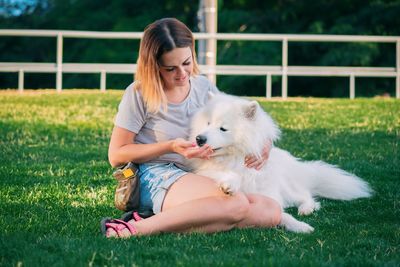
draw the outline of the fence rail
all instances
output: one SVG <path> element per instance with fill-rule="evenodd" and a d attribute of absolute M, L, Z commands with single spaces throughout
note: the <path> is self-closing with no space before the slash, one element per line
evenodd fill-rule
<path fill-rule="evenodd" d="M 332 76 L 349 78 L 349 98 L 355 98 L 355 77 L 371 77 L 396 78 L 395 92 L 396 98 L 400 98 L 400 36 L 367 36 L 345 35 L 271 34 L 241 34 L 219 33 L 215 34 L 199 33 L 193 33 L 196 40 L 212 39 L 226 41 L 230 40 L 257 41 L 280 41 L 282 45 L 282 60 L 281 65 L 200 65 L 201 72 L 210 75 L 253 75 L 266 77 L 266 97 L 271 98 L 272 76 L 282 76 L 282 82 L 281 97 L 287 99 L 287 80 L 289 76 Z M 19 72 L 18 83 L 19 91 L 24 91 L 24 73 L 56 73 L 56 90 L 62 92 L 62 73 L 100 73 L 100 90 L 106 91 L 106 73 L 134 74 L 136 70 L 136 64 L 85 63 L 63 63 L 63 38 L 124 39 L 141 39 L 143 32 L 111 32 L 77 31 L 39 30 L 0 30 L 0 36 L 47 37 L 57 38 L 57 51 L 56 62 L 48 63 L 10 62 L 0 62 L 0 72 Z M 355 42 L 392 43 L 396 44 L 395 58 L 396 66 L 392 67 L 373 67 L 319 66 L 288 66 L 288 42 Z"/>

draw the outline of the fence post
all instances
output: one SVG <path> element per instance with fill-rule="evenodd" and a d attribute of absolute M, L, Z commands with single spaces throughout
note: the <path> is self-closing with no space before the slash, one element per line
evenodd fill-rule
<path fill-rule="evenodd" d="M 100 90 L 101 92 L 105 92 L 106 90 L 106 74 L 105 70 L 103 70 L 101 71 L 100 86 Z"/>
<path fill-rule="evenodd" d="M 267 99 L 271 99 L 272 94 L 271 83 L 271 74 L 269 73 L 267 73 L 266 80 L 266 97 Z"/>
<path fill-rule="evenodd" d="M 287 38 L 283 38 L 282 43 L 282 90 L 282 98 L 286 99 L 287 97 L 287 75 L 288 57 L 288 40 Z"/>
<path fill-rule="evenodd" d="M 216 79 L 215 68 L 217 60 L 217 40 L 215 36 L 217 32 L 217 9 L 218 5 L 217 0 L 203 0 L 199 2 L 199 10 L 198 14 L 200 19 L 199 27 L 201 32 L 212 34 L 212 37 L 205 40 L 200 40 L 199 43 L 199 60 L 200 64 L 206 64 L 208 69 L 210 70 L 207 75 L 209 79 L 212 83 L 216 84 Z"/>
<path fill-rule="evenodd" d="M 396 98 L 400 98 L 400 39 L 398 39 L 396 43 L 396 69 L 397 73 L 396 78 Z"/>
<path fill-rule="evenodd" d="M 63 53 L 63 37 L 61 33 L 58 33 L 57 38 L 57 61 L 56 66 L 57 64 L 56 83 L 56 88 L 57 92 L 61 92 L 62 90 L 62 65 L 63 59 L 62 61 Z"/>
<path fill-rule="evenodd" d="M 354 99 L 355 97 L 355 78 L 354 74 L 351 74 L 350 77 L 350 99 Z"/>
<path fill-rule="evenodd" d="M 24 72 L 21 68 L 19 71 L 18 78 L 18 90 L 19 92 L 23 92 L 24 88 Z"/>

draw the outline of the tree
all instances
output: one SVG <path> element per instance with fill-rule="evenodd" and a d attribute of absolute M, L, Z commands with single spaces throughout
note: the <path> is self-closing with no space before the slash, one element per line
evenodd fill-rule
<path fill-rule="evenodd" d="M 324 0 L 316 1 L 274 0 L 268 1 L 246 0 L 220 0 L 218 4 L 218 32 L 271 33 L 353 34 L 360 35 L 400 35 L 400 0 L 344 0 L 340 1 Z M 198 6 L 189 1 L 167 0 L 163 1 L 127 0 L 34 0 L 22 1 L 2 0 L 0 7 L 0 28 L 88 30 L 101 31 L 142 31 L 146 25 L 161 17 L 176 17 L 184 22 L 194 31 L 198 31 L 196 17 Z M 294 43 L 289 47 L 289 65 L 315 65 L 394 66 L 394 46 L 369 43 L 362 44 Z M 64 60 L 68 62 L 109 62 L 132 63 L 136 61 L 138 50 L 138 41 L 115 40 L 65 39 Z M 232 41 L 226 42 L 218 41 L 217 64 L 251 64 L 276 65 L 281 63 L 281 48 L 279 43 L 271 43 Z M 0 53 L 0 61 L 16 61 L 55 62 L 55 40 L 48 38 L 12 38 L 0 37 L 0 51 L 8 51 Z M 303 78 L 289 78 L 289 94 L 294 95 L 337 96 L 347 95 L 347 91 L 341 88 L 348 86 L 340 79 L 323 79 L 323 86 L 331 90 L 320 90 L 321 86 L 318 79 Z M 264 95 L 265 77 L 227 77 L 219 76 L 216 82 L 221 89 L 240 95 Z M 98 87 L 98 76 L 67 75 L 64 79 L 64 85 L 68 87 Z M 368 94 L 380 93 L 394 87 L 393 79 L 368 80 L 368 86 L 376 88 Z M 54 88 L 54 81 L 46 77 L 30 78 L 29 87 L 43 87 L 43 83 Z M 108 79 L 114 88 L 124 88 L 128 82 L 125 78 Z M 17 78 L 0 74 L 0 87 L 6 87 Z M 280 79 L 275 76 L 273 85 L 274 93 L 279 93 Z"/>

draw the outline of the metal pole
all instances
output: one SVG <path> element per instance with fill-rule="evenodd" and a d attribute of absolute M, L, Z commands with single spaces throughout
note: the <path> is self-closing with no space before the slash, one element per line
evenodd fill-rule
<path fill-rule="evenodd" d="M 56 83 L 56 88 L 57 92 L 61 92 L 62 90 L 62 69 L 63 45 L 63 37 L 61 33 L 58 33 L 57 38 L 57 64 Z"/>
<path fill-rule="evenodd" d="M 287 38 L 283 38 L 282 43 L 282 98 L 285 99 L 287 98 L 287 75 L 288 57 L 288 40 Z"/>

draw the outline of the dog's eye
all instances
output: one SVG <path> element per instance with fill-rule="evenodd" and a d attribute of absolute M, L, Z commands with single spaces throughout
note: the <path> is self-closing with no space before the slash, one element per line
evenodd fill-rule
<path fill-rule="evenodd" d="M 220 130 L 224 132 L 228 130 L 227 129 L 222 127 L 220 127 Z"/>

